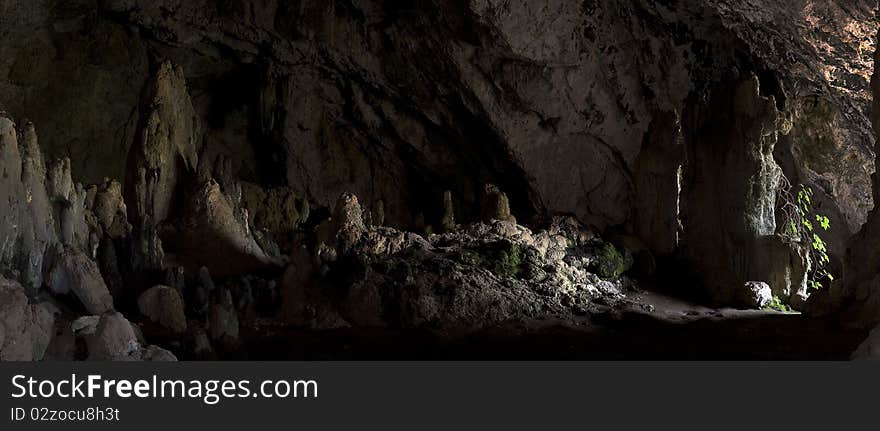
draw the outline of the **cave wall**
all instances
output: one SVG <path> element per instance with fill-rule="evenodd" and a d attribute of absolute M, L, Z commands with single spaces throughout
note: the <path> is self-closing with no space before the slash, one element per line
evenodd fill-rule
<path fill-rule="evenodd" d="M 222 159 L 230 176 L 267 187 L 286 187 L 316 208 L 330 208 L 341 192 L 355 192 L 369 213 L 381 211 L 387 224 L 409 228 L 440 223 L 445 189 L 451 191 L 460 220 L 476 219 L 483 183 L 494 183 L 508 194 L 514 214 L 527 223 L 557 213 L 571 214 L 600 229 L 616 227 L 636 235 L 658 254 L 673 254 L 684 241 L 697 268 L 725 293 L 744 278 L 769 276 L 745 263 L 734 264 L 736 277 L 723 277 L 733 256 L 750 253 L 759 237 L 771 236 L 770 221 L 743 239 L 728 243 L 723 260 L 701 251 L 742 230 L 732 217 L 769 206 L 725 201 L 727 194 L 744 192 L 742 185 L 754 172 L 728 165 L 724 150 L 704 160 L 716 145 L 732 145 L 727 137 L 702 135 L 694 122 L 722 122 L 735 101 L 733 87 L 754 74 L 760 96 L 772 99 L 777 111 L 791 122 L 777 138 L 775 160 L 792 182 L 806 182 L 819 190 L 833 220 L 833 249 L 842 250 L 867 217 L 874 158 L 867 77 L 872 67 L 874 4 L 861 0 L 766 0 L 750 3 L 722 0 L 673 2 L 596 0 L 535 2 L 526 0 L 450 2 L 214 0 L 55 0 L 43 2 L 0 1 L 0 108 L 38 123 L 42 144 L 49 157 L 69 157 L 75 177 L 91 184 L 106 176 L 123 180 L 126 160 L 144 114 L 139 99 L 150 77 L 166 60 L 181 66 L 201 132 L 193 140 L 206 166 Z M 734 185 L 700 186 L 718 171 L 733 176 Z M 772 199 L 772 180 L 762 194 Z"/>
<path fill-rule="evenodd" d="M 877 264 L 880 259 L 880 213 L 875 209 L 869 213 L 867 222 L 855 236 L 851 246 L 847 251 L 844 283 L 811 299 L 809 312 L 820 315 L 835 313 L 844 321 L 863 327 L 873 327 L 880 322 L 880 275 Z M 874 96 L 871 117 L 875 133 L 880 136 L 880 71 L 875 67 L 871 82 L 871 90 Z M 874 199 L 880 198 L 880 178 L 874 174 Z M 875 51 L 875 60 L 880 60 L 880 51 Z"/>

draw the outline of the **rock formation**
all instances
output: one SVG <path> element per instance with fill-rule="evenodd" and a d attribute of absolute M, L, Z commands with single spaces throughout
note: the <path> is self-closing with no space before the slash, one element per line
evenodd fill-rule
<path fill-rule="evenodd" d="M 136 132 L 136 140 L 129 152 L 126 183 L 129 190 L 127 194 L 128 206 L 132 208 L 132 218 L 135 229 L 134 255 L 136 269 L 160 269 L 164 267 L 164 254 L 159 237 L 159 228 L 171 215 L 176 196 L 182 193 L 187 175 L 194 176 L 198 165 L 197 145 L 198 135 L 198 124 L 187 92 L 185 79 L 182 69 L 165 61 L 149 83 L 144 95 L 144 114 Z"/>
<path fill-rule="evenodd" d="M 345 193 L 339 200 L 335 219 L 337 250 L 329 257 L 318 248 L 297 250 L 281 286 L 286 315 L 291 323 L 319 328 L 346 326 L 406 328 L 422 327 L 472 331 L 513 321 L 527 321 L 541 316 L 573 321 L 595 309 L 594 302 L 600 297 L 605 304 L 620 300 L 627 281 L 619 278 L 626 269 L 619 253 L 606 254 L 596 251 L 611 246 L 600 242 L 582 226 L 555 224 L 548 230 L 536 232 L 509 221 L 498 220 L 470 225 L 460 230 L 424 238 L 388 228 L 366 227 L 361 219 L 363 212 L 356 197 Z M 605 280 L 594 274 L 591 269 L 597 266 L 608 269 Z"/>
<path fill-rule="evenodd" d="M 824 292 L 812 301 L 811 311 L 818 314 L 833 312 L 839 313 L 846 320 L 865 327 L 872 327 L 880 322 L 880 273 L 877 269 L 876 263 L 880 257 L 880 248 L 877 243 L 880 238 L 880 213 L 875 209 L 868 215 L 868 220 L 854 239 L 850 248 L 847 252 L 844 283 L 828 292 Z M 875 134 L 880 135 L 880 68 L 875 68 L 871 83 L 872 90 L 874 95 L 872 117 Z M 873 176 L 875 201 L 880 195 L 880 180 L 877 175 Z M 876 344 L 876 330 L 866 343 L 871 345 Z M 880 60 L 880 50 L 875 55 L 875 61 Z"/>
<path fill-rule="evenodd" d="M 617 313 L 638 285 L 675 285 L 690 296 L 711 299 L 714 305 L 760 308 L 774 304 L 808 310 L 813 315 L 842 314 L 866 327 L 880 322 L 880 278 L 875 267 L 880 218 L 872 209 L 880 194 L 875 172 L 879 107 L 869 85 L 876 42 L 875 2 L 866 0 L 693 0 L 662 2 L 646 0 L 401 2 L 383 1 L 50 0 L 0 8 L 0 110 L 0 157 L 0 296 L 0 358 L 149 359 L 237 357 L 250 336 L 269 327 L 433 329 L 468 332 L 516 322 L 552 320 L 574 325 L 598 313 Z M 817 264 L 810 240 L 788 232 L 793 194 L 808 189 L 828 222 L 822 238 L 829 255 L 824 289 L 808 299 Z"/>
<path fill-rule="evenodd" d="M 683 247 L 702 275 L 714 298 L 723 302 L 738 301 L 747 282 L 756 280 L 770 283 L 774 293 L 786 300 L 798 294 L 806 296 L 806 262 L 801 261 L 797 248 L 784 243 L 777 225 L 777 197 L 783 173 L 773 156 L 778 137 L 790 131 L 790 118 L 778 110 L 775 98 L 762 96 L 758 78 L 753 75 L 742 78 L 727 94 L 723 88 L 712 96 L 720 100 L 711 113 L 717 118 L 697 119 L 705 139 L 721 139 L 714 144 L 698 147 L 688 162 L 691 166 L 691 177 L 685 178 L 682 215 L 686 219 L 681 239 Z M 778 277 L 775 272 L 786 273 L 788 277 Z"/>

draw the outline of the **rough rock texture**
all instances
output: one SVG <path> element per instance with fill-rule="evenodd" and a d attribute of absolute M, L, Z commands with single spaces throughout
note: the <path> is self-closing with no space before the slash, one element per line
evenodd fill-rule
<path fill-rule="evenodd" d="M 183 301 L 178 290 L 167 286 L 155 286 L 142 293 L 138 300 L 138 307 L 141 313 L 150 319 L 175 332 L 182 333 L 186 331 L 187 325 Z"/>
<path fill-rule="evenodd" d="M 114 310 L 113 298 L 110 293 L 95 262 L 77 250 L 69 248 L 52 253 L 47 279 L 47 284 L 53 293 L 62 294 L 72 291 L 80 301 L 87 311 L 92 314 L 100 314 Z"/>
<path fill-rule="evenodd" d="M 0 227 L 0 272 L 18 280 L 33 293 L 43 283 L 43 258 L 48 247 L 58 241 L 55 225 L 53 209 L 46 191 L 46 169 L 37 142 L 36 133 L 33 124 L 25 123 L 19 131 L 12 120 L 0 113 L 0 202 L 2 202 L 4 220 Z"/>
<path fill-rule="evenodd" d="M 662 154 L 656 150 L 681 141 L 688 149 L 700 144 L 687 126 L 681 130 L 682 140 L 655 144 L 653 135 L 667 135 L 675 116 L 697 108 L 700 95 L 744 71 L 755 71 L 794 121 L 791 144 L 797 180 L 819 185 L 842 216 L 840 235 L 859 226 L 871 206 L 868 189 L 873 141 L 867 118 L 873 4 L 866 0 L 757 1 L 621 2 L 608 0 L 544 2 L 475 0 L 461 3 L 430 1 L 408 6 L 382 1 L 345 2 L 211 1 L 75 0 L 55 9 L 43 4 L 18 9 L 8 18 L 7 34 L 14 37 L 34 27 L 40 31 L 4 45 L 2 70 L 68 71 L 72 60 L 50 53 L 77 52 L 83 39 L 96 38 L 100 43 L 89 47 L 95 60 L 70 87 L 36 89 L 40 74 L 0 87 L 0 98 L 27 101 L 42 121 L 60 109 L 38 96 L 56 91 L 84 105 L 86 89 L 113 95 L 138 84 L 150 56 L 177 61 L 194 88 L 193 110 L 206 120 L 202 134 L 211 154 L 232 154 L 236 172 L 247 178 L 292 186 L 297 195 L 329 209 L 340 192 L 354 191 L 372 212 L 381 200 L 387 220 L 394 226 L 415 226 L 420 212 L 432 226 L 443 216 L 438 197 L 447 188 L 462 202 L 461 208 L 478 208 L 483 183 L 494 183 L 509 194 L 513 213 L 526 218 L 545 211 L 571 213 L 598 227 L 626 224 L 638 227 L 648 245 L 667 252 L 675 225 L 671 197 L 680 151 Z M 88 128 L 71 127 L 79 116 L 65 117 L 52 130 L 52 152 L 73 139 L 96 143 L 73 163 L 80 168 L 89 157 L 101 159 L 131 142 L 132 118 L 140 110 L 130 90 Z M 643 214 L 657 213 L 660 232 L 635 219 L 635 208 Z M 113 137 L 93 131 L 112 118 Z M 131 59 L 130 68 L 119 63 L 119 58 Z"/>
<path fill-rule="evenodd" d="M 175 199 L 183 190 L 187 174 L 194 175 L 198 166 L 197 142 L 199 138 L 198 123 L 187 90 L 183 70 L 165 61 L 147 86 L 143 99 L 144 111 L 135 136 L 135 141 L 129 153 L 126 171 L 126 181 L 128 206 L 132 209 L 132 220 L 135 227 L 135 268 L 158 269 L 164 266 L 164 255 L 158 240 L 160 225 L 169 218 Z"/>
<path fill-rule="evenodd" d="M 51 304 L 46 302 L 30 304 L 23 287 L 17 282 L 0 277 L 0 361 L 21 361 L 42 360 L 55 333 L 54 327 L 58 308 Z"/>
<path fill-rule="evenodd" d="M 221 190 L 219 183 L 210 180 L 197 186 L 173 227 L 163 234 L 164 240 L 174 251 L 178 262 L 193 270 L 205 266 L 215 275 L 241 274 L 251 272 L 281 264 L 277 256 L 269 256 L 255 239 L 248 220 L 248 213 Z"/>
<path fill-rule="evenodd" d="M 208 321 L 211 339 L 222 341 L 226 343 L 233 343 L 237 341 L 239 337 L 239 322 L 237 312 L 233 303 L 232 297 L 229 291 L 222 291 L 219 296 L 219 301 L 211 306 Z"/>
<path fill-rule="evenodd" d="M 488 184 L 484 186 L 483 205 L 483 213 L 482 215 L 483 221 L 490 222 L 494 220 L 505 221 L 516 223 L 516 219 L 511 213 L 509 200 L 506 194 L 494 185 Z"/>
<path fill-rule="evenodd" d="M 457 231 L 424 237 L 389 228 L 367 227 L 357 219 L 362 213 L 355 196 L 344 194 L 339 201 L 337 215 L 337 248 L 330 254 L 320 244 L 313 250 L 304 247 L 296 250 L 282 285 L 285 315 L 290 323 L 322 328 L 343 326 L 408 328 L 425 327 L 452 330 L 475 330 L 511 322 L 553 318 L 572 321 L 594 309 L 594 301 L 612 302 L 621 298 L 624 282 L 618 279 L 620 272 L 613 274 L 614 279 L 604 280 L 590 271 L 604 257 L 595 251 L 606 247 L 582 227 L 560 221 L 547 230 L 536 232 L 508 221 L 474 224 Z"/>
<path fill-rule="evenodd" d="M 586 314 L 599 302 L 615 302 L 629 274 L 653 274 L 658 262 L 681 259 L 700 277 L 698 291 L 728 304 L 750 294 L 746 281 L 764 282 L 782 301 L 801 305 L 806 298 L 807 245 L 780 236 L 785 188 L 806 185 L 816 190 L 816 204 L 833 221 L 828 236 L 832 271 L 845 281 L 817 299 L 825 310 L 853 309 L 864 322 L 877 318 L 876 213 L 870 217 L 876 136 L 870 131 L 868 77 L 873 65 L 876 2 L 865 0 L 502 1 L 268 0 L 53 0 L 0 4 L 0 108 L 37 120 L 47 157 L 40 154 L 35 126 L 0 117 L 0 275 L 20 281 L 28 301 L 49 293 L 69 303 L 71 290 L 91 314 L 134 308 L 139 292 L 166 281 L 186 299 L 191 332 L 234 345 L 260 306 L 273 312 L 274 282 L 291 254 L 281 287 L 287 321 L 315 326 L 479 327 L 509 320 Z M 162 357 L 161 351 L 132 347 L 126 327 L 101 320 L 78 330 L 108 335 L 94 345 L 97 357 Z M 48 342 L 58 357 L 76 356 L 76 331 L 63 325 L 64 335 Z M 41 311 L 31 338 L 40 357 L 49 315 Z M 845 260 L 842 253 L 865 220 L 869 221 Z M 151 306 L 147 318 L 162 314 Z"/>
<path fill-rule="evenodd" d="M 248 210 L 249 220 L 250 225 L 266 230 L 279 240 L 290 237 L 296 232 L 297 227 L 308 219 L 310 210 L 308 201 L 296 196 L 292 189 L 288 187 L 277 187 L 265 189 L 255 184 L 246 182 L 242 185 L 242 206 Z"/>
<path fill-rule="evenodd" d="M 85 336 L 88 352 L 88 360 L 105 361 L 176 361 L 174 355 L 169 352 L 155 346 L 143 346 L 139 340 L 136 332 L 131 323 L 119 313 L 110 313 L 101 316 L 99 321 L 93 333 Z"/>
<path fill-rule="evenodd" d="M 705 139 L 719 139 L 715 144 L 697 147 L 688 162 L 691 168 L 684 184 L 682 217 L 686 218 L 682 235 L 683 248 L 716 300 L 728 302 L 747 295 L 738 292 L 750 279 L 772 283 L 772 289 L 788 300 L 795 292 L 803 290 L 806 267 L 796 247 L 787 247 L 778 233 L 776 216 L 778 192 L 782 178 L 782 170 L 772 156 L 779 136 L 789 132 L 791 125 L 790 118 L 779 110 L 774 96 L 762 97 L 758 77 L 747 76 L 734 86 L 729 96 L 723 90 L 716 92 L 708 103 L 715 108 L 711 117 L 694 120 Z M 778 277 L 777 272 L 792 274 L 788 277 Z"/>
<path fill-rule="evenodd" d="M 32 339 L 33 323 L 32 325 L 33 312 L 24 293 L 24 289 L 16 282 L 0 278 L 0 361 L 31 361 L 34 356 L 34 348 Z"/>
<path fill-rule="evenodd" d="M 772 301 L 773 294 L 771 288 L 767 283 L 750 281 L 745 284 L 743 293 L 741 300 L 744 304 L 752 308 L 759 309 L 764 307 Z"/>
<path fill-rule="evenodd" d="M 32 336 L 33 354 L 33 360 L 38 361 L 43 360 L 55 334 L 55 324 L 60 311 L 55 305 L 50 302 L 42 302 L 37 304 L 32 304 L 33 318 Z"/>
<path fill-rule="evenodd" d="M 113 180 L 109 180 L 96 187 L 94 191 L 95 195 L 92 210 L 95 216 L 97 222 L 109 238 L 114 239 L 125 238 L 130 234 L 131 226 L 128 219 L 127 208 L 123 197 L 121 184 L 117 181 Z"/>
<path fill-rule="evenodd" d="M 811 301 L 811 311 L 820 314 L 836 311 L 842 314 L 845 318 L 867 328 L 880 323 L 880 273 L 877 269 L 877 263 L 880 259 L 880 248 L 877 243 L 880 239 L 880 212 L 876 209 L 869 214 L 867 222 L 855 237 L 846 257 L 845 279 L 843 284 Z M 880 68 L 875 68 L 871 83 L 874 96 L 872 118 L 875 134 L 880 135 Z M 880 198 L 880 177 L 874 175 L 874 199 Z M 880 50 L 875 55 L 875 60 L 880 60 Z M 871 337 L 867 343 L 871 345 Z"/>

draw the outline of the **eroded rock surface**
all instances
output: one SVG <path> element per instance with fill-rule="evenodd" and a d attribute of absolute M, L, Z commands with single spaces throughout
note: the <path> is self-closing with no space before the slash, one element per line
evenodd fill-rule
<path fill-rule="evenodd" d="M 32 338 L 33 324 L 32 325 L 33 313 L 23 288 L 16 282 L 0 278 L 0 360 L 7 361 L 29 361 L 33 359 L 34 349 Z"/>
<path fill-rule="evenodd" d="M 85 336 L 86 343 L 88 348 L 88 360 L 99 361 L 176 361 L 175 356 L 166 350 L 151 345 L 143 346 L 139 340 L 136 332 L 131 323 L 119 313 L 109 313 L 101 316 L 93 333 Z"/>
<path fill-rule="evenodd" d="M 69 248 L 64 248 L 52 254 L 50 268 L 48 273 L 47 284 L 53 293 L 60 294 L 71 292 L 80 300 L 86 311 L 92 314 L 101 314 L 114 310 L 113 299 L 95 262 L 79 251 Z"/>
<path fill-rule="evenodd" d="M 141 313 L 149 318 L 151 321 L 156 322 L 173 331 L 179 333 L 186 331 L 187 325 L 183 300 L 178 290 L 167 286 L 154 286 L 154 287 L 142 293 L 138 300 L 138 307 Z"/>
<path fill-rule="evenodd" d="M 583 227 L 561 221 L 549 229 L 536 232 L 509 221 L 496 220 L 467 226 L 457 231 L 423 237 L 389 228 L 364 226 L 362 212 L 356 197 L 346 194 L 340 198 L 336 213 L 337 245 L 331 254 L 320 244 L 315 249 L 301 248 L 296 251 L 282 286 L 286 317 L 291 323 L 323 328 L 344 326 L 406 328 L 422 327 L 469 331 L 510 322 L 525 322 L 550 318 L 573 321 L 595 309 L 597 300 L 609 303 L 621 299 L 626 281 L 619 278 L 624 268 L 604 280 L 591 271 L 595 267 L 614 266 L 619 262 L 604 262 L 603 259 L 616 259 L 596 252 L 606 247 Z"/>
<path fill-rule="evenodd" d="M 870 216 L 876 137 L 870 130 L 868 81 L 875 42 L 874 2 L 863 0 L 554 1 L 387 2 L 381 1 L 46 0 L 4 8 L 0 18 L 0 108 L 37 120 L 46 154 L 41 153 L 35 126 L 0 115 L 0 275 L 20 282 L 25 300 L 40 303 L 42 294 L 62 299 L 62 311 L 22 307 L 19 293 L 9 297 L 16 311 L 32 314 L 30 351 L 14 355 L 76 357 L 76 338 L 89 337 L 94 358 L 162 358 L 168 355 L 138 339 L 138 331 L 112 309 L 135 310 L 177 333 L 202 356 L 235 346 L 251 327 L 280 309 L 288 323 L 323 328 L 348 326 L 470 328 L 546 318 L 572 320 L 619 301 L 633 275 L 650 279 L 660 266 L 681 259 L 700 281 L 691 288 L 727 305 L 754 296 L 746 282 L 766 283 L 771 295 L 800 309 L 807 297 L 808 245 L 783 234 L 785 187 L 809 186 L 831 225 L 826 237 L 837 282 L 816 301 L 824 311 L 851 309 L 864 324 L 880 319 L 876 262 L 876 213 Z M 747 305 L 763 307 L 768 292 L 761 283 L 760 298 Z M 845 260 L 842 252 L 867 220 Z M 4 326 L 0 344 L 15 337 Z"/>

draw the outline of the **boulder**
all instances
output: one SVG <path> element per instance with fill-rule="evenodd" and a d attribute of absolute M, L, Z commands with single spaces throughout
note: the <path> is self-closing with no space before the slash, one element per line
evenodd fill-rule
<path fill-rule="evenodd" d="M 101 320 L 101 316 L 93 315 L 88 316 L 83 316 L 78 318 L 71 323 L 70 327 L 74 335 L 79 336 L 91 335 L 96 332 L 98 324 Z"/>
<path fill-rule="evenodd" d="M 33 320 L 32 331 L 33 360 L 38 361 L 43 359 L 55 334 L 56 315 L 60 314 L 60 310 L 55 305 L 50 302 L 41 302 L 32 305 L 32 316 Z"/>
<path fill-rule="evenodd" d="M 177 360 L 170 352 L 155 346 L 141 346 L 137 333 L 130 322 L 118 312 L 113 312 L 101 316 L 94 333 L 84 336 L 88 350 L 88 360 L 95 361 L 130 361 Z"/>
<path fill-rule="evenodd" d="M 114 309 L 113 300 L 98 268 L 97 264 L 81 252 L 68 246 L 55 251 L 51 259 L 51 265 L 47 279 L 47 283 L 51 291 L 57 294 L 62 294 L 72 291 L 80 301 L 88 312 L 92 314 L 102 314 Z"/>
<path fill-rule="evenodd" d="M 0 361 L 29 361 L 34 358 L 33 325 L 33 310 L 29 304 L 23 288 L 19 283 L 0 277 Z"/>
<path fill-rule="evenodd" d="M 233 343 L 238 341 L 239 333 L 239 323 L 238 316 L 229 291 L 224 290 L 219 295 L 220 301 L 211 305 L 209 316 L 209 326 L 210 336 L 212 340 L 218 340 L 227 343 Z"/>
<path fill-rule="evenodd" d="M 748 281 L 743 287 L 741 297 L 741 302 L 746 306 L 756 309 L 760 309 L 768 305 L 773 298 L 773 293 L 770 287 L 766 282 L 754 281 Z"/>
<path fill-rule="evenodd" d="M 94 214 L 97 222 L 102 229 L 104 233 L 113 239 L 123 238 L 128 236 L 131 230 L 131 226 L 128 221 L 127 208 L 123 197 L 121 184 L 117 181 L 113 180 L 107 180 L 97 188 L 92 207 L 92 211 Z"/>
<path fill-rule="evenodd" d="M 184 304 L 179 291 L 174 288 L 166 286 L 154 286 L 141 294 L 138 300 L 138 307 L 141 313 L 152 321 L 157 323 L 177 333 L 182 333 L 186 331 L 187 323 L 184 308 Z"/>

